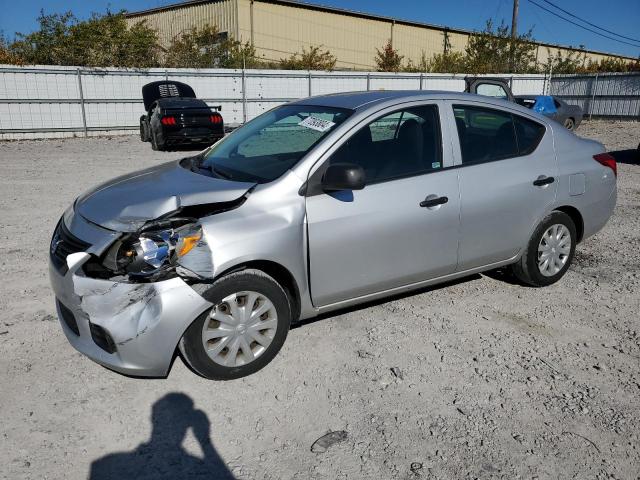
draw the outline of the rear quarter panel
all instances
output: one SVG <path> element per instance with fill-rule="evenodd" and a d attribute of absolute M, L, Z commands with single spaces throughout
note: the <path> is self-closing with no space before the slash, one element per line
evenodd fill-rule
<path fill-rule="evenodd" d="M 612 170 L 602 165 L 593 159 L 594 155 L 605 152 L 604 146 L 599 142 L 582 138 L 567 130 L 559 124 L 552 124 L 554 139 L 554 145 L 558 162 L 558 188 L 555 208 L 566 206 L 574 207 L 579 211 L 583 219 L 584 225 L 583 239 L 593 235 L 605 225 L 613 212 L 616 200 L 616 178 Z"/>

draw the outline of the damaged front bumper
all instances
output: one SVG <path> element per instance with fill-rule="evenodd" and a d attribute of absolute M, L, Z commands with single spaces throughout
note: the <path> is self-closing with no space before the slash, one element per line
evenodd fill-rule
<path fill-rule="evenodd" d="M 86 252 L 70 254 L 66 259 L 67 269 L 59 270 L 50 260 L 49 271 L 51 282 L 56 298 L 56 304 L 63 331 L 73 347 L 96 362 L 116 371 L 129 375 L 155 377 L 167 375 L 178 342 L 189 324 L 211 305 L 179 277 L 151 283 L 131 283 L 85 277 L 81 267 L 91 256 Z"/>

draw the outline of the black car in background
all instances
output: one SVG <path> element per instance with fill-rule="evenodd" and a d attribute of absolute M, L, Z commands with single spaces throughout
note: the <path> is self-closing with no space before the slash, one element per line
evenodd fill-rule
<path fill-rule="evenodd" d="M 224 136 L 224 122 L 220 113 L 221 107 L 210 107 L 203 101 L 196 98 L 195 93 L 190 86 L 181 82 L 171 81 L 156 81 L 143 86 L 142 91 L 144 106 L 147 113 L 140 117 L 140 136 L 142 141 L 151 143 L 153 150 L 168 150 L 188 146 L 200 147 L 212 144 Z"/>

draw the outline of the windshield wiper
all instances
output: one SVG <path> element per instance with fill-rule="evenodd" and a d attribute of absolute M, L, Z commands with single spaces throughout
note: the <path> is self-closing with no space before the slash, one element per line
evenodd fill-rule
<path fill-rule="evenodd" d="M 233 179 L 232 175 L 228 174 L 229 173 L 224 172 L 212 165 L 211 165 L 207 168 L 213 173 L 224 179 L 228 179 L 229 180 Z"/>

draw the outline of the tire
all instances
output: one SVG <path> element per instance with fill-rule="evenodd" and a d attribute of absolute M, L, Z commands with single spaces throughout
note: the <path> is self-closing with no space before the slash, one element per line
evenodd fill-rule
<path fill-rule="evenodd" d="M 148 142 L 149 140 L 148 129 L 146 123 L 142 118 L 140 121 L 140 138 L 142 142 Z"/>
<path fill-rule="evenodd" d="M 573 131 L 575 128 L 575 123 L 574 119 L 570 118 L 566 118 L 564 122 L 564 125 L 568 130 Z"/>
<path fill-rule="evenodd" d="M 199 375 L 212 380 L 230 380 L 240 378 L 256 372 L 264 367 L 276 356 L 286 339 L 292 319 L 292 311 L 289 298 L 283 288 L 270 276 L 259 270 L 248 269 L 227 275 L 214 282 L 202 295 L 215 306 L 203 313 L 188 327 L 180 341 L 179 347 L 183 357 L 189 366 Z M 249 298 L 255 298 L 252 308 L 248 310 Z M 259 311 L 266 310 L 260 315 L 251 315 L 252 319 L 247 318 L 249 314 L 254 314 Z"/>
<path fill-rule="evenodd" d="M 562 278 L 568 269 L 574 257 L 577 235 L 575 224 L 567 214 L 558 211 L 554 211 L 546 217 L 538 226 L 534 232 L 525 251 L 519 261 L 512 266 L 513 274 L 522 282 L 533 287 L 543 287 L 553 284 Z M 542 259 L 543 252 L 539 252 L 539 248 L 545 248 L 545 244 L 551 250 L 547 256 L 548 260 L 546 265 Z M 555 243 L 557 238 L 554 232 L 558 233 L 562 232 L 559 243 Z M 550 231 L 552 237 L 545 237 L 545 243 L 542 242 L 543 238 Z M 553 239 L 554 244 L 548 243 L 546 238 Z M 555 231 L 550 229 L 557 227 Z M 567 233 L 569 237 L 567 241 L 566 237 Z"/>
<path fill-rule="evenodd" d="M 166 146 L 162 143 L 158 143 L 156 135 L 155 133 L 152 129 L 150 133 L 152 150 L 157 151 L 164 151 Z"/>

